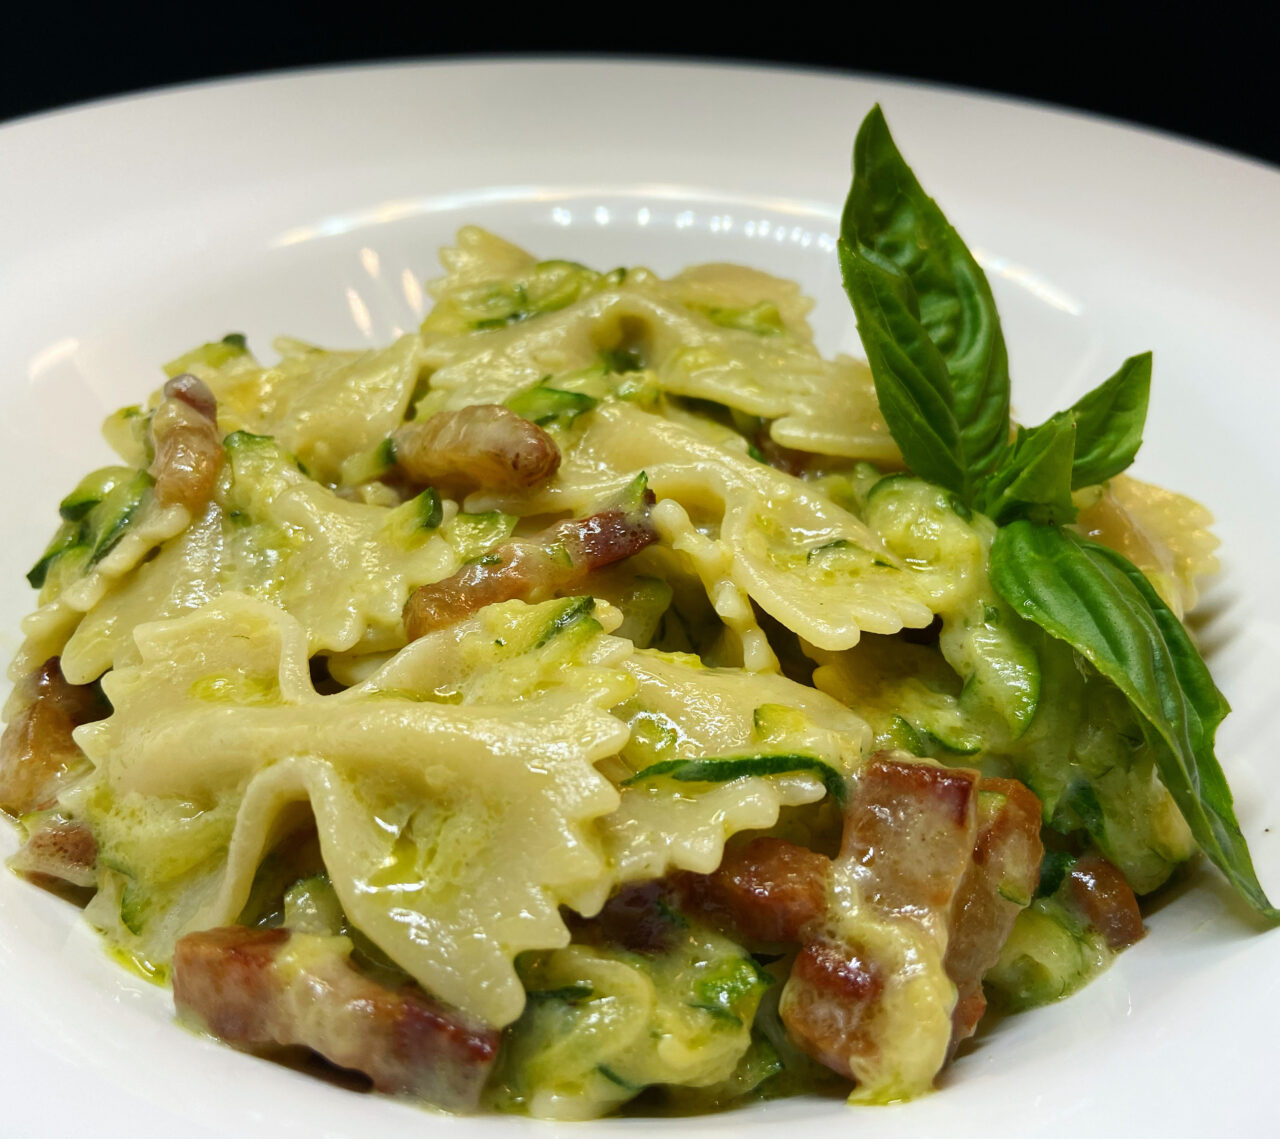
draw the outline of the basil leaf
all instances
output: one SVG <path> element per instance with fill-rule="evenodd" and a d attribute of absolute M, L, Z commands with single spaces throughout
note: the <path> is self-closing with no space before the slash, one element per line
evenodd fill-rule
<path fill-rule="evenodd" d="M 990 575 L 994 587 L 1016 612 L 1071 646 L 1122 691 L 1142 720 L 1162 779 L 1203 850 L 1239 892 L 1261 915 L 1280 921 L 1280 911 L 1270 904 L 1257 878 L 1246 843 L 1235 816 L 1231 793 L 1213 750 L 1215 732 L 1229 708 L 1185 630 L 1140 571 L 1115 551 L 1058 529 L 1017 520 L 998 531 L 991 548 Z"/>
<path fill-rule="evenodd" d="M 1127 358 L 1116 373 L 1078 401 L 1069 411 L 1076 423 L 1076 452 L 1072 474 L 1072 489 L 1101 483 L 1124 471 L 1132 462 L 1140 446 L 1147 413 L 1152 367 L 1152 354 L 1148 352 Z"/>
<path fill-rule="evenodd" d="M 1071 498 L 1073 461 L 1077 445 L 1078 430 L 1070 412 L 1057 414 L 1035 428 L 1019 428 L 1014 444 L 1006 450 L 996 468 L 982 486 L 979 502 L 980 509 L 1000 525 L 1020 516 L 1042 523 L 1065 523 L 1075 520 L 1076 510 Z"/>
<path fill-rule="evenodd" d="M 841 260 L 846 283 L 865 342 L 864 324 L 881 332 L 863 289 L 849 289 L 849 262 L 858 262 L 900 277 L 898 293 L 913 321 L 909 336 L 896 336 L 898 347 L 930 381 L 947 408 L 957 435 L 953 456 L 965 475 L 961 486 L 943 483 L 966 497 L 977 479 L 992 467 L 1007 444 L 1009 420 L 1009 382 L 1007 352 L 989 283 L 974 257 L 933 200 L 924 191 L 892 139 L 881 109 L 876 105 L 863 121 L 854 146 L 854 178 L 842 217 Z M 881 405 L 892 404 L 881 389 L 894 387 L 901 373 L 881 373 L 870 360 Z M 911 454 L 903 453 L 912 469 L 926 477 L 918 453 Z M 946 417 L 929 417 L 945 438 L 952 428 Z M 945 370 L 945 382 L 937 383 L 933 373 L 940 358 Z M 898 441 L 898 425 L 889 418 L 890 429 Z"/>
<path fill-rule="evenodd" d="M 841 238 L 839 252 L 844 287 L 857 315 L 858 331 L 871 368 L 880 409 L 908 466 L 920 477 L 943 486 L 969 504 L 974 492 L 961 445 L 959 426 L 954 413 L 951 383 L 944 360 L 920 324 L 917 303 L 908 280 L 863 248 L 855 252 Z"/>
<path fill-rule="evenodd" d="M 831 765 L 812 755 L 787 753 L 749 756 L 666 760 L 650 765 L 624 780 L 622 786 L 630 786 L 660 776 L 683 782 L 727 782 L 741 778 L 808 771 L 818 775 L 837 804 L 842 807 L 847 803 L 848 789 L 844 777 Z"/>

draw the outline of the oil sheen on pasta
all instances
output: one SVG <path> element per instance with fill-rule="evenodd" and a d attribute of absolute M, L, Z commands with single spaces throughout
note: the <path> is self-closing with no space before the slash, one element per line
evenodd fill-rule
<path fill-rule="evenodd" d="M 87 826 L 97 856 L 77 871 L 93 895 L 85 913 L 120 957 L 163 979 L 184 936 L 225 926 L 290 930 L 292 949 L 262 967 L 280 1004 L 271 1030 L 360 1067 L 359 1030 L 287 1021 L 284 993 L 310 970 L 340 969 L 389 993 L 419 992 L 475 1031 L 502 1034 L 483 1076 L 424 1093 L 450 1105 L 579 1120 L 622 1109 L 698 1112 L 771 1096 L 835 1089 L 873 1102 L 923 1093 L 966 1034 L 957 1009 L 990 1000 L 1015 1009 L 1067 994 L 1104 966 L 1122 941 L 1083 883 L 1092 857 L 1140 895 L 1158 887 L 1193 848 L 1123 700 L 1068 648 L 1048 641 L 1001 602 L 986 577 L 993 524 L 903 471 L 864 364 L 815 350 L 797 286 L 745 267 L 706 264 L 665 280 L 640 267 L 604 273 L 533 256 L 471 227 L 447 251 L 423 328 L 375 351 L 330 351 L 287 339 L 264 364 L 235 336 L 194 349 L 168 366 L 208 386 L 225 455 L 208 502 L 160 504 L 151 485 L 159 396 L 107 421 L 123 465 L 90 477 L 69 497 L 12 673 L 9 750 L 36 731 L 31 678 L 54 657 L 70 690 L 102 690 L 111 712 L 68 727 L 79 749 L 44 792 L 10 798 L 29 838 L 14 865 L 57 878 L 47 836 Z M 402 613 L 415 590 L 502 563 L 506 546 L 609 511 L 641 513 L 657 538 L 615 563 L 578 573 L 568 594 L 545 582 L 409 641 Z M 395 459 L 396 431 L 472 405 L 500 405 L 544 430 L 560 454 L 556 473 L 530 487 L 415 485 Z M 1081 527 L 1138 563 L 1179 615 L 1195 604 L 1196 579 L 1215 565 L 1205 511 L 1183 497 L 1123 476 L 1077 493 Z M 1009 852 L 1001 882 L 978 882 L 1000 837 L 1010 779 L 1037 796 L 1052 873 Z M 857 803 L 923 820 L 921 853 L 858 847 Z M 977 921 L 1006 922 L 982 970 L 961 981 L 960 941 Z M 785 881 L 810 907 L 787 928 L 776 866 L 805 866 Z M 732 892 L 750 878 L 782 937 L 760 937 L 762 917 Z"/>

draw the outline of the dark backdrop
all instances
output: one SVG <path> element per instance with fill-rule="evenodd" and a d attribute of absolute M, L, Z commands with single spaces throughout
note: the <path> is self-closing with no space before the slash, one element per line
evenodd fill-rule
<path fill-rule="evenodd" d="M 942 16 L 925 0 L 840 0 L 822 7 L 800 3 L 666 6 L 627 0 L 577 8 L 552 0 L 527 0 L 517 7 L 488 0 L 350 0 L 343 6 L 174 0 L 150 11 L 128 2 L 79 7 L 64 0 L 14 0 L 6 16 L 5 61 L 0 70 L 0 118 L 9 118 L 101 96 L 217 76 L 345 61 L 515 52 L 652 54 L 756 60 L 892 74 L 1002 92 L 1093 111 L 1169 130 L 1280 164 L 1280 17 L 1275 2 L 1198 4 L 1185 16 L 1172 5 L 1090 7 L 1079 0 L 1029 2 L 1010 9 L 976 0 L 950 0 Z"/>

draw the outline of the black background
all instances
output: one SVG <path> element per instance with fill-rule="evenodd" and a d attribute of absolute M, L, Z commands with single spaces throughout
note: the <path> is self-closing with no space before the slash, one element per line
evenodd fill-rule
<path fill-rule="evenodd" d="M 513 13 L 489 0 L 418 1 L 350 0 L 344 7 L 313 4 L 175 3 L 150 10 L 127 4 L 10 6 L 0 82 L 0 118 L 11 118 L 92 98 L 217 76 L 348 61 L 503 53 L 611 53 L 756 60 L 912 77 L 1023 96 L 1151 125 L 1280 164 L 1280 18 L 1273 0 L 1247 5 L 1200 4 L 1187 15 L 1170 5 L 1097 8 L 1075 3 L 1024 4 L 1018 7 L 952 2 L 941 16 L 926 4 L 732 5 L 597 4 L 588 9 L 530 0 Z"/>

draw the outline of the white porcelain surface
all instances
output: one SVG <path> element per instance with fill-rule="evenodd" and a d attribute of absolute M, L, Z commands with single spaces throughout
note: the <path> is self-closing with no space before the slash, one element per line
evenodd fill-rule
<path fill-rule="evenodd" d="M 800 279 L 819 301 L 815 322 L 825 349 L 856 346 L 853 319 L 839 289 L 833 246 L 852 138 L 863 113 L 878 99 L 910 161 L 987 265 L 1005 320 L 1020 415 L 1029 422 L 1067 403 L 1136 350 L 1155 349 L 1156 376 L 1148 438 L 1135 472 L 1201 498 L 1217 512 L 1225 571 L 1208 594 L 1203 638 L 1234 709 L 1219 745 L 1264 882 L 1280 896 L 1279 536 L 1280 388 L 1273 375 L 1280 352 L 1280 172 L 1222 154 L 1077 115 L 907 84 L 755 69 L 636 64 L 490 62 L 349 69 L 225 83 L 111 102 L 0 128 L 0 450 L 6 536 L 0 554 L 0 652 L 9 657 L 32 597 L 21 579 L 55 525 L 57 501 L 85 470 L 110 458 L 96 431 L 104 413 L 157 387 L 159 362 L 196 343 L 242 329 L 261 353 L 278 332 L 340 346 L 384 341 L 422 315 L 421 279 L 436 273 L 435 251 L 461 223 L 477 221 L 543 253 L 608 266 L 643 262 L 662 272 L 707 259 L 736 259 Z M 172 1024 L 168 994 L 118 970 L 69 907 L 6 874 L 0 883 L 0 1135 L 191 1136 L 457 1136 L 751 1132 L 802 1124 L 871 1137 L 1274 1134 L 1275 1033 L 1280 1025 L 1280 933 L 1263 933 L 1207 871 L 1150 917 L 1150 933 L 1099 982 L 1067 1002 L 994 1025 L 948 1072 L 938 1093 L 903 1107 L 850 1110 L 827 1101 L 788 1100 L 733 1114 L 682 1121 L 612 1121 L 559 1128 L 506 1118 L 453 1121 L 398 1103 L 342 1091 L 188 1034 Z M 3 827 L 0 856 L 16 844 Z"/>

